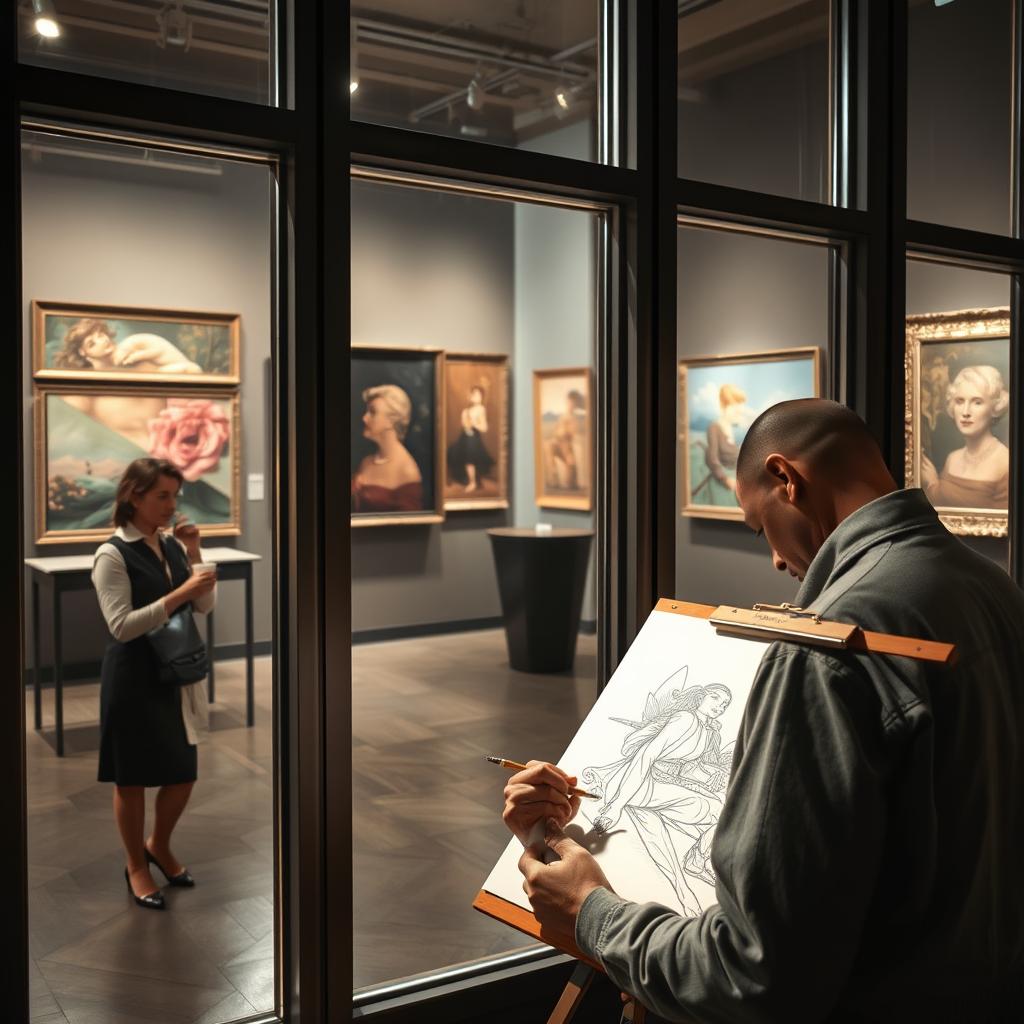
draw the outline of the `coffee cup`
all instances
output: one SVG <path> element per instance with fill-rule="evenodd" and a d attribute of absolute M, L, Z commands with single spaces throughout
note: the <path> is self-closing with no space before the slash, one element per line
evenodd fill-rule
<path fill-rule="evenodd" d="M 201 562 L 197 563 L 194 563 L 193 568 L 194 574 L 198 575 L 204 573 L 217 573 L 217 567 L 216 563 L 208 562 Z"/>

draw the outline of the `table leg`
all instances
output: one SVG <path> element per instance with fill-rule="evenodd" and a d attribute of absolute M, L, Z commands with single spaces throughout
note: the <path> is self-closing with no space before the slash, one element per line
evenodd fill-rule
<path fill-rule="evenodd" d="M 32 591 L 33 664 L 32 672 L 34 696 L 34 725 L 35 731 L 40 731 L 42 727 L 41 678 L 41 653 L 40 630 L 39 601 L 39 582 L 34 576 L 31 583 Z"/>
<path fill-rule="evenodd" d="M 245 594 L 245 646 L 246 668 L 246 708 L 247 726 L 251 728 L 254 724 L 254 674 L 253 651 L 253 609 L 252 586 L 252 568 L 250 563 L 246 569 L 244 580 Z"/>
<path fill-rule="evenodd" d="M 64 757 L 63 704 L 63 697 L 61 627 L 61 592 L 59 587 L 55 582 L 53 594 L 53 638 L 56 735 L 56 751 L 58 757 Z"/>
<path fill-rule="evenodd" d="M 212 609 L 207 615 L 207 644 L 209 668 L 208 679 L 208 701 L 211 705 L 215 700 L 215 631 L 214 612 Z"/>

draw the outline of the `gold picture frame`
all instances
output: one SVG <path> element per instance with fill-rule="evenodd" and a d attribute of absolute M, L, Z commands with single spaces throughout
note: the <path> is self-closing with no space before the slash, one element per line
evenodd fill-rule
<path fill-rule="evenodd" d="M 167 458 L 184 472 L 186 480 L 178 500 L 178 509 L 198 525 L 202 537 L 241 535 L 241 419 L 239 389 L 205 389 L 199 391 L 178 387 L 53 385 L 34 386 L 35 476 L 34 480 L 36 544 L 100 543 L 111 535 L 114 492 L 125 466 L 136 457 Z M 197 430 L 210 440 L 197 449 L 194 440 Z M 180 441 L 184 430 L 188 431 L 187 443 Z"/>
<path fill-rule="evenodd" d="M 967 447 L 962 428 L 956 425 L 949 410 L 949 392 L 959 373 L 973 368 L 994 369 L 1001 378 L 1004 391 L 1009 385 L 1010 335 L 1010 315 L 1008 307 L 992 307 L 908 316 L 906 320 L 905 387 L 905 481 L 907 487 L 924 486 L 944 525 L 955 534 L 966 536 L 1006 537 L 1008 532 L 1008 509 L 997 503 L 1008 503 L 1008 468 L 1006 480 L 964 479 L 955 472 Z M 1009 446 L 1004 415 L 1012 398 L 1007 392 L 1003 410 L 984 427 L 999 443 Z M 986 391 L 996 383 L 980 377 L 977 383 Z M 1007 467 L 1013 453 L 1005 452 Z"/>
<path fill-rule="evenodd" d="M 820 347 L 806 346 L 748 353 L 686 358 L 678 362 L 678 424 L 681 498 L 680 515 L 691 518 L 743 521 L 743 513 L 728 482 L 735 479 L 735 457 L 742 439 L 735 432 L 777 401 L 822 396 L 822 353 Z M 721 424 L 721 419 L 729 420 L 725 428 Z"/>
<path fill-rule="evenodd" d="M 594 489 L 593 472 L 593 412 L 591 378 L 592 370 L 588 367 L 533 370 L 535 472 L 535 502 L 538 507 L 586 512 L 592 510 Z"/>
<path fill-rule="evenodd" d="M 508 508 L 510 451 L 509 419 L 510 396 L 509 383 L 509 357 L 505 354 L 456 352 L 446 352 L 444 377 L 445 405 L 443 440 L 445 453 L 444 506 L 446 511 L 464 511 Z M 467 417 L 473 418 L 472 404 L 467 404 L 472 389 L 480 389 L 480 422 L 486 429 L 481 434 L 471 422 L 467 432 Z M 482 466 L 473 459 L 482 460 L 487 469 L 481 473 Z"/>
<path fill-rule="evenodd" d="M 358 345 L 351 346 L 351 393 L 350 460 L 352 502 L 351 523 L 353 528 L 376 526 L 434 524 L 445 520 L 444 496 L 445 462 L 444 436 L 445 398 L 444 392 L 445 354 L 442 349 L 413 347 Z M 377 466 L 385 465 L 392 456 L 383 456 L 377 444 L 368 437 L 365 416 L 370 412 L 362 396 L 366 390 L 386 385 L 397 387 L 409 403 L 409 418 L 395 458 L 405 461 L 410 457 L 419 472 L 419 491 L 415 493 L 415 481 L 392 487 L 381 486 L 364 478 Z"/>
<path fill-rule="evenodd" d="M 235 313 L 171 310 L 157 308 L 35 300 L 31 301 L 33 377 L 37 380 L 171 384 L 239 385 L 240 381 L 240 315 Z M 86 339 L 92 337 L 99 345 L 95 355 L 90 355 Z"/>

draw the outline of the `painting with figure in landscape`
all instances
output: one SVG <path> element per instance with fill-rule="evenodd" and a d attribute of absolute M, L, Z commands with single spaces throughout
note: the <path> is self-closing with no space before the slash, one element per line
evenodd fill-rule
<path fill-rule="evenodd" d="M 480 355 L 447 352 L 445 358 L 445 427 L 446 477 L 444 491 L 445 509 L 450 510 L 508 508 L 509 435 L 508 428 L 508 357 L 504 355 Z"/>
<path fill-rule="evenodd" d="M 745 704 L 765 647 L 761 642 L 720 636 L 707 621 L 668 611 L 654 610 L 558 764 L 599 799 L 584 801 L 566 832 L 594 854 L 619 896 L 638 902 L 655 901 L 693 918 L 715 902 L 715 877 L 710 855 L 731 769 L 732 756 Z M 523 847 L 513 838 L 484 885 L 484 890 L 529 910 L 517 864 Z M 527 752 L 505 751 L 503 755 L 514 759 Z"/>
<path fill-rule="evenodd" d="M 538 507 L 590 511 L 593 499 L 592 474 L 593 415 L 590 384 L 590 369 L 583 368 L 534 370 L 535 501 Z"/>
<path fill-rule="evenodd" d="M 177 500 L 177 510 L 197 524 L 205 537 L 240 534 L 240 449 L 238 396 L 236 392 L 146 388 L 38 387 L 35 394 L 37 543 L 93 542 L 107 539 L 112 533 L 111 517 L 117 484 L 127 464 L 140 457 L 167 459 L 181 471 L 185 481 Z"/>
<path fill-rule="evenodd" d="M 808 347 L 764 352 L 749 355 L 684 359 L 679 364 L 679 430 L 681 510 L 683 516 L 742 520 L 742 512 L 735 494 L 737 453 L 748 428 L 759 414 L 780 401 L 820 396 L 819 348 Z"/>
<path fill-rule="evenodd" d="M 33 372 L 36 379 L 101 380 L 234 384 L 239 382 L 239 318 L 238 314 L 206 313 L 35 301 L 33 305 Z"/>
<path fill-rule="evenodd" d="M 907 486 L 922 486 L 947 528 L 956 534 L 1006 537 L 1008 525 L 1010 450 L 1009 421 L 1010 401 L 1010 313 L 1007 307 L 908 316 L 906 359 L 906 450 L 905 473 Z"/>
<path fill-rule="evenodd" d="M 350 434 L 351 526 L 407 525 L 440 522 L 444 517 L 443 483 L 444 479 L 444 354 L 440 350 L 354 346 L 351 351 Z"/>

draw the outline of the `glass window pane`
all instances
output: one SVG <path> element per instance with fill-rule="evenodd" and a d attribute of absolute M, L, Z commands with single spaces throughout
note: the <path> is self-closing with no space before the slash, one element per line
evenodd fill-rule
<path fill-rule="evenodd" d="M 910 1 L 908 9 L 908 100 L 907 205 L 909 218 L 1001 234 L 1011 232 L 1011 166 L 1014 0 L 976 0 L 941 5 Z"/>
<path fill-rule="evenodd" d="M 352 119 L 587 160 L 597 160 L 599 0 L 494 0 L 485 4 L 468 0 L 442 0 L 428 5 L 414 0 L 367 0 L 352 5 L 351 107 Z"/>
<path fill-rule="evenodd" d="M 275 179 L 269 166 L 28 131 L 22 137 L 25 466 L 38 469 L 25 480 L 26 628 L 27 676 L 43 686 L 26 700 L 27 833 L 32 1006 L 41 1018 L 115 1020 L 161 1019 L 227 1021 L 274 1009 L 274 758 L 272 616 L 273 435 L 271 427 Z M 213 670 L 206 681 L 178 689 L 148 675 L 145 636 L 113 638 L 89 577 L 95 552 L 111 537 L 115 487 L 131 461 L 152 457 L 168 458 L 185 476 L 175 509 L 200 526 L 203 560 L 219 566 L 214 613 L 195 612 L 200 635 L 209 643 Z M 158 915 L 133 904 L 123 873 L 130 864 L 138 895 L 162 887 L 169 909 Z M 146 836 L 169 875 L 188 867 L 196 887 L 168 886 L 161 870 L 147 867 L 140 847 Z M 247 725 L 247 638 L 252 640 L 253 725 Z M 161 598 L 158 585 L 128 595 L 137 609 Z M 59 612 L 45 580 L 60 571 Z M 247 574 L 251 574 L 252 634 L 246 631 Z M 56 658 L 64 685 L 53 686 Z"/>
<path fill-rule="evenodd" d="M 558 535 L 560 530 L 594 530 L 596 213 L 357 180 L 352 185 L 352 408 L 353 529 L 352 533 L 355 984 L 360 988 L 528 945 L 525 936 L 472 910 L 471 902 L 510 838 L 499 815 L 502 772 L 482 761 L 488 753 L 522 761 L 559 758 L 596 695 L 596 619 L 593 539 Z M 553 601 L 543 627 L 563 645 L 551 658 L 535 648 L 537 620 L 524 623 L 526 644 L 503 630 L 500 585 L 533 612 L 548 597 Z M 558 563 L 578 542 L 589 547 L 573 572 Z M 512 543 L 514 566 L 525 566 L 521 596 L 504 560 Z M 524 528 L 525 537 L 489 537 L 495 528 Z M 582 611 L 572 612 L 571 595 L 582 595 Z M 540 522 L 554 527 L 554 535 L 535 533 Z"/>
<path fill-rule="evenodd" d="M 829 0 L 794 3 L 790 0 L 683 0 L 679 4 L 678 39 L 678 172 L 681 177 L 819 202 L 830 202 L 829 47 Z"/>
<path fill-rule="evenodd" d="M 1007 522 L 1010 454 L 1009 450 L 1010 312 L 1011 279 L 1008 275 L 911 259 L 907 262 L 907 381 L 906 484 L 923 487 L 948 528 L 976 549 L 1007 568 L 1008 564 Z"/>
<path fill-rule="evenodd" d="M 822 394 L 830 336 L 830 248 L 826 245 L 705 228 L 687 222 L 677 231 L 679 399 L 677 562 L 675 596 L 685 600 L 750 606 L 755 601 L 791 601 L 797 592 L 797 580 L 773 567 L 768 546 L 745 526 L 734 492 L 736 456 L 747 427 L 756 415 L 777 401 Z"/>
<path fill-rule="evenodd" d="M 276 0 L 175 0 L 165 3 L 142 0 L 20 0 L 19 5 L 19 59 L 26 64 L 268 105 L 276 105 Z"/>

